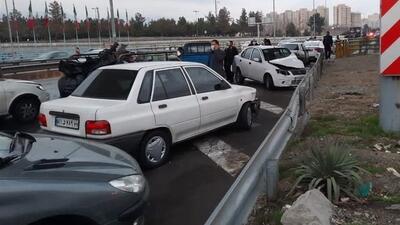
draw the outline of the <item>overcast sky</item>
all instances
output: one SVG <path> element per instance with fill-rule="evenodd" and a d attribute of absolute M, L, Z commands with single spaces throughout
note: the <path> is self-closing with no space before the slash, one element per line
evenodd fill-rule
<path fill-rule="evenodd" d="M 161 17 L 176 18 L 184 16 L 190 20 L 195 20 L 196 17 L 193 11 L 196 10 L 200 11 L 198 17 L 204 17 L 210 11 L 214 11 L 214 0 L 114 0 L 114 7 L 120 9 L 121 18 L 125 18 L 125 9 L 127 9 L 129 14 L 132 15 L 137 12 L 141 12 L 148 20 Z M 265 13 L 272 10 L 272 4 L 273 0 L 218 0 L 218 7 L 226 6 L 234 18 L 238 18 L 243 7 L 248 11 L 261 11 Z M 85 16 L 84 9 L 84 5 L 88 6 L 90 17 L 94 17 L 94 11 L 90 8 L 99 6 L 102 17 L 106 17 L 106 10 L 110 0 L 59 0 L 63 5 L 66 13 L 68 17 L 73 17 L 73 3 L 76 6 L 78 17 L 82 18 Z M 352 7 L 352 11 L 361 12 L 364 17 L 368 15 L 379 11 L 379 4 L 380 0 L 326 0 L 327 5 L 330 9 L 330 13 L 332 18 L 332 7 L 337 4 L 344 3 Z M 295 10 L 301 8 L 307 8 L 312 9 L 313 4 L 313 0 L 276 0 L 276 8 L 279 13 L 288 9 Z M 44 12 L 44 4 L 45 0 L 32 0 L 33 10 L 34 16 L 37 13 L 42 16 Z M 29 0 L 15 0 L 16 8 L 24 14 L 28 14 Z M 5 14 L 5 5 L 4 0 L 0 0 L 0 13 Z M 317 5 L 325 5 L 325 0 L 315 0 Z M 7 0 L 9 9 L 12 7 L 12 0 Z"/>

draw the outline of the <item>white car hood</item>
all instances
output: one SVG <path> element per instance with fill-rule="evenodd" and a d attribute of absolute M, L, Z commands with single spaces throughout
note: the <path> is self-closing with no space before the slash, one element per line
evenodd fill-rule
<path fill-rule="evenodd" d="M 295 56 L 290 56 L 288 57 L 282 58 L 269 61 L 271 64 L 275 64 L 287 67 L 297 68 L 300 69 L 305 68 L 304 63 Z"/>

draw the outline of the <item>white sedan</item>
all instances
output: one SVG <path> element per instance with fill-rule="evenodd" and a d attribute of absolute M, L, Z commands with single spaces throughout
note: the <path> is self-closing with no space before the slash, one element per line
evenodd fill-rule
<path fill-rule="evenodd" d="M 147 62 L 116 65 L 103 67 L 93 72 L 69 97 L 48 102 L 42 104 L 39 119 L 41 126 L 44 130 L 72 136 L 100 141 L 119 147 L 131 153 L 141 162 L 144 167 L 153 168 L 162 164 L 167 160 L 171 145 L 205 133 L 229 124 L 235 123 L 245 129 L 251 129 L 253 122 L 253 118 L 259 106 L 254 88 L 232 85 L 211 69 L 201 64 L 185 62 Z"/>
<path fill-rule="evenodd" d="M 0 77 L 0 116 L 11 114 L 15 120 L 24 123 L 35 121 L 39 112 L 40 104 L 45 101 L 49 100 L 49 94 L 45 90 L 42 85 L 35 82 L 29 81 L 18 80 L 4 79 Z"/>
<path fill-rule="evenodd" d="M 235 73 L 235 83 L 242 84 L 246 78 L 264 83 L 267 89 L 272 89 L 276 87 L 293 87 L 298 85 L 302 80 L 306 74 L 306 70 L 302 61 L 300 60 L 286 48 L 269 46 L 255 46 L 244 49 L 239 55 L 235 56 L 235 61 L 234 65 Z"/>

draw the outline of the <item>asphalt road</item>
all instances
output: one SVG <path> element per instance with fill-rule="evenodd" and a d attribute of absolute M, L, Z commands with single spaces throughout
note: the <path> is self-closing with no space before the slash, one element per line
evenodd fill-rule
<path fill-rule="evenodd" d="M 256 87 L 258 96 L 263 103 L 254 127 L 251 131 L 244 131 L 231 126 L 225 127 L 216 131 L 194 139 L 184 142 L 173 147 L 170 161 L 165 165 L 159 168 L 145 172 L 151 191 L 149 204 L 146 216 L 146 225 L 202 225 L 222 198 L 240 171 L 257 149 L 279 118 L 283 109 L 287 106 L 294 89 L 279 89 L 272 91 L 265 90 L 263 85 L 247 81 L 245 85 Z M 2 117 L 0 121 L 0 130 L 17 130 L 29 132 L 37 132 L 41 129 L 36 123 L 24 125 L 20 125 L 9 117 Z M 56 79 L 38 81 L 48 89 L 52 98 L 58 98 Z"/>

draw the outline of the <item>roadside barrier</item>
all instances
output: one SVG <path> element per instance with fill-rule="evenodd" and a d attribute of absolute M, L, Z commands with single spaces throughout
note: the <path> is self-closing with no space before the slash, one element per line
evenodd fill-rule
<path fill-rule="evenodd" d="M 336 54 L 336 58 L 340 58 L 347 57 L 355 55 L 364 55 L 368 54 L 379 53 L 380 43 L 380 42 L 379 38 L 375 38 L 363 37 L 363 38 L 344 40 L 337 41 L 335 44 Z"/>
<path fill-rule="evenodd" d="M 301 133 L 309 119 L 308 106 L 313 97 L 314 89 L 322 74 L 323 64 L 323 57 L 320 56 L 317 61 L 294 92 L 290 102 L 284 113 L 260 146 L 256 152 L 244 168 L 204 225 L 241 225 L 246 224 L 257 200 L 261 193 L 266 193 L 268 200 L 275 200 L 277 197 L 277 186 L 279 179 L 279 160 L 290 139 Z"/>

